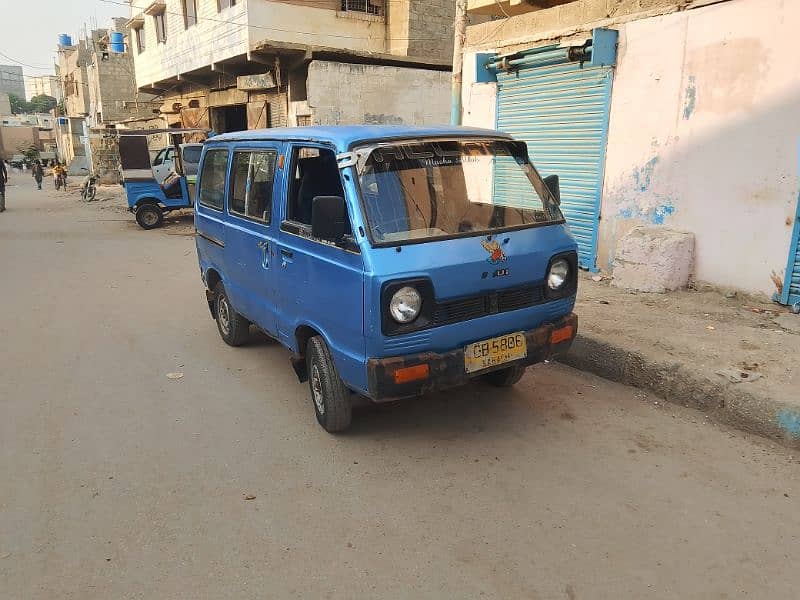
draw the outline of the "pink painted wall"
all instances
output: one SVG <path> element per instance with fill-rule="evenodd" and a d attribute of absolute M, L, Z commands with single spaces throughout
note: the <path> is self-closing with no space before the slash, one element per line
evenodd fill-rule
<path fill-rule="evenodd" d="M 657 223 L 696 234 L 695 278 L 703 281 L 772 295 L 776 290 L 769 276 L 773 270 L 783 277 L 798 197 L 798 142 L 800 138 L 800 78 L 793 52 L 800 23 L 800 2 L 785 0 L 735 0 L 717 5 L 620 25 L 618 68 L 614 80 L 597 266 L 609 268 L 618 239 L 637 223 Z"/>

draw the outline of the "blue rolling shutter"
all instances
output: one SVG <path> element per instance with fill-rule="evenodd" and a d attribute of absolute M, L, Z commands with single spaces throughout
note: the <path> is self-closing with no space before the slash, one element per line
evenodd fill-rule
<path fill-rule="evenodd" d="M 560 175 L 562 209 L 579 247 L 579 263 L 584 268 L 595 270 L 599 217 L 608 127 L 613 68 L 609 66 L 592 67 L 574 62 L 520 68 L 497 73 L 498 89 L 497 128 L 527 142 L 532 161 L 543 177 L 552 174 Z M 496 188 L 515 186 L 513 181 L 503 182 L 502 173 L 498 173 Z"/>
<path fill-rule="evenodd" d="M 800 200 L 799 202 L 795 221 L 787 266 L 784 279 L 784 288 L 780 299 L 782 304 L 795 306 L 794 305 L 800 304 Z"/>

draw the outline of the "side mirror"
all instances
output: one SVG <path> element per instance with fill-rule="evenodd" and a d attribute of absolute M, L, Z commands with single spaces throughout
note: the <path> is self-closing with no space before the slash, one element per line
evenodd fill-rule
<path fill-rule="evenodd" d="M 557 206 L 561 204 L 560 188 L 559 175 L 549 175 L 543 179 L 546 186 L 555 199 Z"/>
<path fill-rule="evenodd" d="M 335 243 L 339 243 L 345 234 L 346 230 L 346 225 L 348 217 L 344 198 L 340 196 L 317 196 L 313 198 L 312 207 L 312 236 L 316 238 L 329 241 Z"/>

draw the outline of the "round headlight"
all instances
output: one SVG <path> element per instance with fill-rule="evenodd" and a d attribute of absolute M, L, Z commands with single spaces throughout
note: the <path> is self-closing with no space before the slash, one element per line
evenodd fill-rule
<path fill-rule="evenodd" d="M 390 314 L 395 321 L 401 324 L 406 324 L 415 320 L 419 315 L 422 303 L 422 299 L 420 294 L 414 287 L 406 286 L 397 291 L 392 297 L 389 306 Z"/>
<path fill-rule="evenodd" d="M 556 259 L 551 265 L 548 275 L 547 284 L 550 289 L 555 291 L 561 289 L 565 284 L 569 275 L 570 267 L 568 262 L 564 259 Z"/>

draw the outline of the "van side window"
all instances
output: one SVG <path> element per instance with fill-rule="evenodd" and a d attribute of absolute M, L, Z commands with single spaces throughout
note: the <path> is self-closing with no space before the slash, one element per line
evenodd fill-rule
<path fill-rule="evenodd" d="M 334 152 L 326 149 L 308 147 L 295 149 L 292 163 L 294 171 L 289 193 L 287 213 L 288 220 L 311 226 L 313 198 L 319 196 L 345 196 Z"/>
<path fill-rule="evenodd" d="M 271 219 L 272 195 L 277 151 L 245 152 L 234 152 L 231 173 L 231 183 L 229 205 L 229 212 L 245 217 L 261 221 L 269 224 Z"/>
<path fill-rule="evenodd" d="M 205 157 L 199 183 L 200 186 L 198 198 L 201 205 L 220 211 L 223 209 L 225 190 L 225 179 L 227 166 L 228 154 L 228 150 L 210 150 Z"/>

